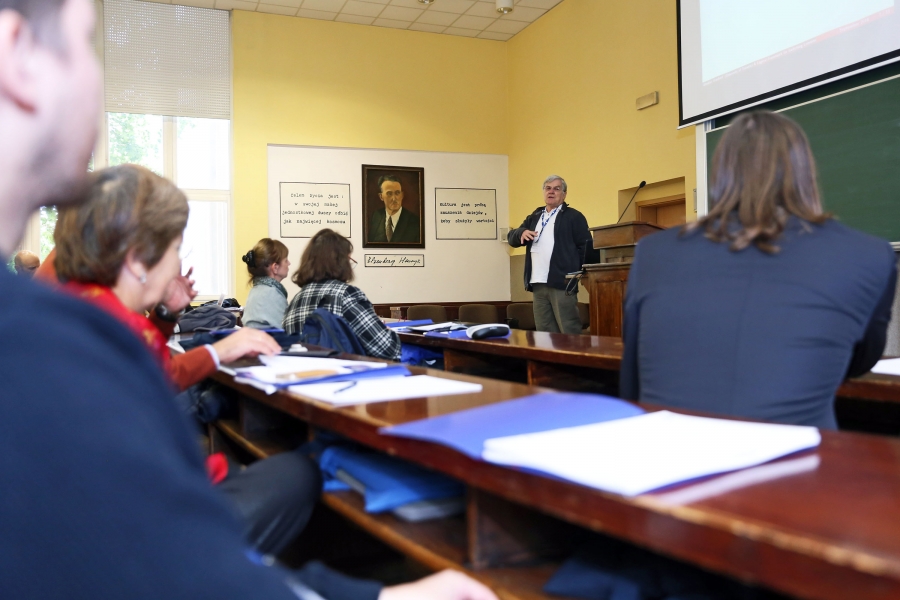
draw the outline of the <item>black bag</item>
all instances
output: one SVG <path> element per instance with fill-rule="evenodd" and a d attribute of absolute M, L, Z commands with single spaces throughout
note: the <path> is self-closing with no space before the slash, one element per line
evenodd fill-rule
<path fill-rule="evenodd" d="M 234 314 L 215 304 L 205 304 L 187 313 L 180 318 L 178 322 L 180 332 L 187 332 L 201 330 L 213 330 L 218 329 L 231 328 L 235 326 L 237 318 Z"/>

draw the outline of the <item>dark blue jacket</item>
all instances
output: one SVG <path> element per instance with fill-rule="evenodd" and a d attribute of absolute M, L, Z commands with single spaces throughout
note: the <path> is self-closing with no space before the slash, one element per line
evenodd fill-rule
<path fill-rule="evenodd" d="M 782 249 L 776 254 L 766 254 L 753 247 L 735 253 L 727 243 L 714 243 L 697 232 L 682 235 L 679 227 L 640 240 L 629 277 L 623 327 L 624 351 L 620 382 L 621 397 L 670 406 L 769 421 L 836 428 L 833 400 L 842 379 L 867 372 L 882 355 L 896 282 L 896 259 L 889 244 L 831 220 L 818 227 L 792 219 L 777 245 Z"/>
<path fill-rule="evenodd" d="M 286 572 L 251 562 L 233 507 L 208 482 L 195 439 L 184 417 L 178 411 L 162 370 L 135 335 L 100 310 L 4 272 L 0 273 L 0 341 L 0 553 L 0 587 L 5 598 L 112 598 L 186 600 L 199 598 L 297 600 L 285 584 Z M 322 589 L 321 569 L 313 569 L 305 579 Z M 378 586 L 367 595 L 356 593 L 356 597 L 377 597 Z M 329 591 L 335 589 L 332 578 L 327 578 Z"/>
<path fill-rule="evenodd" d="M 566 274 L 581 270 L 583 264 L 597 261 L 592 245 L 592 239 L 586 218 L 580 212 L 563 202 L 554 222 L 554 245 L 548 274 L 547 285 L 554 288 L 564 290 L 567 285 Z M 518 228 L 510 230 L 507 237 L 508 244 L 512 247 L 522 247 L 521 237 L 525 230 L 535 231 L 545 207 L 541 206 L 529 215 Z M 532 241 L 524 243 L 527 249 L 525 262 L 524 281 L 526 291 L 532 291 L 531 276 L 532 265 L 531 252 Z"/>

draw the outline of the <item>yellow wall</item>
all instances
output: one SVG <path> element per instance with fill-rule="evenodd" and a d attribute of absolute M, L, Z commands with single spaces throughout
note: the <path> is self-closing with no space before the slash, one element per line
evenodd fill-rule
<path fill-rule="evenodd" d="M 240 256 L 268 232 L 266 144 L 280 144 L 508 154 L 507 46 L 500 42 L 238 11 L 232 11 L 233 67 L 234 226 L 235 256 Z M 246 267 L 236 260 L 236 292 L 240 300 L 246 298 Z"/>
<path fill-rule="evenodd" d="M 618 190 L 635 187 L 643 179 L 649 183 L 685 177 L 688 219 L 694 218 L 692 191 L 695 186 L 695 145 L 693 128 L 678 131 L 676 22 L 675 3 L 670 0 L 566 0 L 509 41 L 510 149 L 510 220 L 516 227 L 527 214 L 542 203 L 540 187 L 545 176 L 555 172 L 565 177 L 570 188 L 567 201 L 584 213 L 591 226 L 613 223 L 617 219 Z M 635 107 L 635 98 L 659 90 L 660 104 L 638 112 Z"/>
<path fill-rule="evenodd" d="M 694 218 L 692 192 L 695 187 L 694 128 L 677 131 L 676 6 L 669 0 L 565 0 L 507 43 L 237 11 L 233 12 L 234 94 L 234 214 L 235 256 L 240 255 L 267 232 L 266 147 L 267 143 L 509 154 L 510 175 L 510 225 L 515 226 L 541 202 L 540 185 L 547 174 L 563 174 L 570 186 L 569 202 L 584 213 L 592 226 L 614 222 L 618 216 L 618 192 L 645 180 L 650 183 L 685 177 L 688 219 Z M 635 98 L 659 90 L 660 104 L 637 112 Z M 244 264 L 236 261 L 236 291 L 240 299 L 246 296 Z"/>

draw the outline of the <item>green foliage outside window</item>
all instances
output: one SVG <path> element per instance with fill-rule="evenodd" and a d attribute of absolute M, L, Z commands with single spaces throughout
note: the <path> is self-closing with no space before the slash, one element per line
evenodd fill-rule
<path fill-rule="evenodd" d="M 163 156 L 163 116 L 122 113 L 108 113 L 109 131 L 109 166 L 127 163 L 143 165 L 160 175 L 164 175 Z"/>

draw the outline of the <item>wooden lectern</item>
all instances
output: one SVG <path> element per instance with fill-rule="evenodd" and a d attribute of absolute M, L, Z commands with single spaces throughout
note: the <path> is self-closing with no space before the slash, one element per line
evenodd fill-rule
<path fill-rule="evenodd" d="M 590 295 L 590 333 L 594 335 L 622 337 L 623 304 L 628 275 L 637 242 L 642 238 L 664 229 L 664 227 L 641 221 L 632 221 L 612 225 L 590 228 L 593 238 L 593 247 L 601 252 L 600 263 L 585 265 L 586 277 L 586 287 Z"/>

